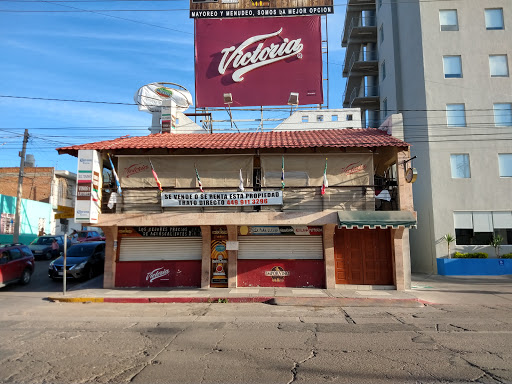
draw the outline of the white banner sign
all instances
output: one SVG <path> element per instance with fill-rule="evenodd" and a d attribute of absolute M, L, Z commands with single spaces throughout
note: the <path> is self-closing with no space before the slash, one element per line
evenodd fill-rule
<path fill-rule="evenodd" d="M 197 207 L 220 206 L 245 206 L 268 205 L 283 205 L 283 195 L 282 191 L 256 191 L 252 192 L 222 192 L 200 193 L 172 193 L 164 192 L 161 196 L 161 207 L 180 207 L 184 206 Z"/>

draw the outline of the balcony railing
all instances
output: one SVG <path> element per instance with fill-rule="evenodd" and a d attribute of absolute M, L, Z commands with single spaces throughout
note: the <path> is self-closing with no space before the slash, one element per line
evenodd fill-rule
<path fill-rule="evenodd" d="M 211 213 L 228 212 L 251 212 L 260 211 L 295 212 L 299 211 L 318 212 L 329 210 L 372 210 L 381 209 L 382 203 L 375 198 L 375 189 L 379 190 L 383 187 L 376 185 L 359 185 L 355 186 L 336 186 L 328 187 L 324 195 L 320 194 L 321 187 L 284 187 L 283 205 L 278 205 L 230 207 L 162 207 L 159 194 L 157 188 L 123 188 L 123 195 L 117 197 L 117 205 L 112 209 L 108 208 L 107 203 L 112 190 L 104 189 L 101 208 L 104 214 L 154 213 L 171 212 L 207 212 Z M 396 187 L 390 187 L 391 201 L 384 210 L 397 210 L 396 197 L 397 191 Z M 205 191 L 209 193 L 233 191 L 237 188 L 216 188 Z M 184 193 L 199 191 L 196 189 L 170 189 L 165 192 L 177 192 Z M 266 191 L 281 190 L 277 187 L 273 188 L 260 188 L 260 191 Z M 253 188 L 246 188 L 245 192 L 252 192 Z"/>
<path fill-rule="evenodd" d="M 357 51 L 352 54 L 349 61 L 347 66 L 343 68 L 350 73 L 352 72 L 356 63 L 362 63 L 363 65 L 358 66 L 359 71 L 364 71 L 367 67 L 376 70 L 378 70 L 378 64 L 375 63 L 378 62 L 378 51 L 374 50 L 369 51 L 367 50 L 360 50 L 362 51 Z M 365 68 L 364 64 L 368 64 Z"/>
<path fill-rule="evenodd" d="M 374 16 L 357 16 L 359 17 L 354 17 L 351 19 L 347 29 L 344 31 L 344 35 L 342 37 L 342 41 L 344 41 L 352 36 L 352 33 L 355 28 L 376 28 L 376 17 Z"/>
<path fill-rule="evenodd" d="M 379 87 L 377 86 L 367 86 L 365 87 L 358 87 L 353 89 L 350 95 L 349 103 L 352 105 L 355 99 L 358 98 L 369 98 L 378 97 L 379 95 Z"/>

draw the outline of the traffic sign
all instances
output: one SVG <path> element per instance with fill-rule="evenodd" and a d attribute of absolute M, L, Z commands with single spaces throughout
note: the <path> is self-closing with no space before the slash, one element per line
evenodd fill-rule
<path fill-rule="evenodd" d="M 55 214 L 55 219 L 59 219 L 74 218 L 74 211 L 70 212 L 60 213 Z"/>
<path fill-rule="evenodd" d="M 62 212 L 74 212 L 74 208 L 72 207 L 70 207 L 58 205 L 57 207 L 57 211 Z"/>

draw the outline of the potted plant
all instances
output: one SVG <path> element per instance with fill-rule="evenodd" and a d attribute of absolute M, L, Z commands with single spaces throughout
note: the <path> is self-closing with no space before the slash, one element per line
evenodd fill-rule
<path fill-rule="evenodd" d="M 450 244 L 454 242 L 455 242 L 456 238 L 450 234 L 445 234 L 442 238 L 443 241 L 447 243 L 448 258 L 451 258 L 450 249 Z"/>
<path fill-rule="evenodd" d="M 492 239 L 489 244 L 490 245 L 495 249 L 496 258 L 497 258 L 501 257 L 499 255 L 500 247 L 503 241 L 503 237 L 500 235 L 494 235 Z"/>

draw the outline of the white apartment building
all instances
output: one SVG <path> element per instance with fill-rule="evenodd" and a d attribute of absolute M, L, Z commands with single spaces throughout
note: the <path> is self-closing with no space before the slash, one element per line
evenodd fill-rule
<path fill-rule="evenodd" d="M 343 109 L 328 109 L 306 110 L 298 110 L 292 113 L 291 115 L 272 130 L 276 131 L 314 130 L 325 129 L 339 129 L 362 128 L 361 111 L 359 108 L 345 108 Z"/>
<path fill-rule="evenodd" d="M 486 252 L 494 258 L 494 249 L 488 245 L 493 235 L 503 236 L 501 254 L 512 252 L 512 82 L 511 78 L 512 52 L 512 2 L 508 0 L 421 1 L 349 0 L 341 45 L 347 49 L 343 74 L 348 80 L 343 102 L 346 108 L 361 108 L 363 119 L 371 126 L 379 126 L 390 114 L 403 114 L 404 140 L 412 145 L 413 166 L 418 170 L 418 179 L 413 185 L 414 207 L 418 214 L 418 228 L 410 232 L 412 272 L 436 272 L 436 258 L 447 257 L 447 246 L 441 239 L 447 233 L 456 236 L 456 244 L 450 251 L 469 252 Z"/>

